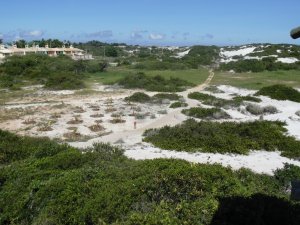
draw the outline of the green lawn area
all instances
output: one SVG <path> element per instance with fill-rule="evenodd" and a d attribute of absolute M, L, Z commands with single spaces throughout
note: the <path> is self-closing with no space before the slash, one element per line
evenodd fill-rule
<path fill-rule="evenodd" d="M 259 89 L 265 86 L 268 86 L 276 84 L 283 84 L 294 87 L 300 87 L 300 71 L 290 70 L 292 71 L 268 71 L 257 73 L 237 73 L 233 74 L 228 72 L 216 72 L 211 84 L 216 85 L 228 85 L 245 88 L 250 89 Z"/>
<path fill-rule="evenodd" d="M 129 69 L 124 67 L 120 68 L 119 67 L 117 68 L 109 68 L 108 71 L 101 73 L 92 74 L 86 79 L 86 83 L 89 84 L 97 82 L 105 84 L 110 84 L 114 83 L 126 75 L 135 74 L 138 72 L 143 72 L 147 75 L 151 76 L 160 75 L 165 78 L 168 79 L 171 77 L 175 78 L 179 78 L 195 84 L 200 84 L 204 82 L 207 78 L 209 74 L 208 70 L 204 68 L 197 69 L 179 70 L 139 70 Z"/>

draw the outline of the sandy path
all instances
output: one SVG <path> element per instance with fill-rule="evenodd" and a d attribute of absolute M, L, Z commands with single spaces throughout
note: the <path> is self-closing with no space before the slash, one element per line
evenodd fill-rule
<path fill-rule="evenodd" d="M 146 125 L 141 124 L 137 124 L 137 129 L 130 129 L 112 133 L 112 134 L 90 140 L 86 142 L 82 142 L 70 143 L 72 146 L 82 148 L 89 147 L 93 145 L 93 143 L 102 142 L 114 143 L 120 140 L 124 141 L 126 145 L 133 145 L 142 142 L 142 135 L 147 129 L 158 128 L 168 125 L 173 126 L 180 123 L 184 121 L 187 117 L 181 113 L 182 108 L 178 108 L 180 109 L 175 109 L 171 110 L 168 114 L 161 116 L 155 120 L 151 123 Z M 188 106 L 186 107 L 196 107 L 199 103 L 197 100 L 189 99 L 188 96 L 189 93 L 197 91 L 201 91 L 209 85 L 214 76 L 213 70 L 209 70 L 209 75 L 205 82 L 197 86 L 182 92 L 177 93 L 184 97 Z"/>

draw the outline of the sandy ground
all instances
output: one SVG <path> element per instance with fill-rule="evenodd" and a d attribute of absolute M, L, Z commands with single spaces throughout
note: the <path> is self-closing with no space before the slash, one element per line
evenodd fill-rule
<path fill-rule="evenodd" d="M 186 160 L 193 163 L 207 163 L 211 164 L 218 163 L 236 169 L 247 168 L 259 173 L 273 174 L 274 170 L 284 167 L 284 162 L 300 166 L 300 162 L 280 156 L 280 152 L 251 151 L 249 155 L 197 153 L 178 152 L 158 149 L 148 143 L 142 142 L 142 135 L 146 129 L 157 128 L 167 125 L 173 126 L 182 122 L 188 118 L 181 113 L 182 108 L 176 109 L 170 109 L 168 104 L 128 104 L 123 98 L 141 90 L 123 90 L 118 88 L 95 84 L 94 90 L 98 92 L 91 95 L 80 95 L 73 91 L 67 91 L 51 92 L 42 90 L 39 86 L 34 94 L 8 103 L 0 108 L 0 127 L 22 135 L 39 136 L 46 136 L 54 139 L 68 141 L 70 145 L 81 148 L 89 147 L 98 142 L 103 142 L 120 145 L 125 149 L 125 153 L 128 157 L 138 160 L 160 158 L 173 158 Z M 288 134 L 294 136 L 300 140 L 300 117 L 295 114 L 300 108 L 300 104 L 289 101 L 279 101 L 260 96 L 262 102 L 257 105 L 264 106 L 273 105 L 278 109 L 278 113 L 264 116 L 264 119 L 274 121 L 278 120 L 287 122 Z M 219 98 L 230 99 L 237 95 L 252 95 L 256 92 L 223 85 L 217 87 L 221 93 L 213 93 L 204 90 L 209 84 L 215 74 L 211 70 L 210 75 L 203 84 L 178 94 L 182 96 L 190 108 L 195 106 L 210 107 L 201 104 L 197 101 L 187 97 L 189 93 L 197 91 L 211 94 Z M 252 121 L 260 118 L 249 113 L 242 107 L 238 109 L 234 108 L 224 110 L 232 117 L 229 121 Z M 124 120 L 124 123 L 112 124 L 111 120 L 115 114 L 120 114 L 118 118 Z M 93 125 L 100 125 L 102 130 L 94 131 L 89 128 Z M 133 114 L 146 114 L 144 119 L 136 119 Z M 152 96 L 155 92 L 145 92 Z M 75 141 L 69 140 L 70 134 Z M 159 114 L 164 110 L 168 114 Z M 133 126 L 136 121 L 136 130 Z M 75 124 L 68 124 L 75 121 Z"/>

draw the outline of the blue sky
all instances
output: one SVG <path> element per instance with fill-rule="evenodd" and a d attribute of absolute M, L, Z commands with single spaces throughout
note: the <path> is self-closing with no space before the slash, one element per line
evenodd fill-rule
<path fill-rule="evenodd" d="M 300 26 L 300 0 L 250 0 L 246 1 L 238 0 L 144 0 L 55 0 L 48 1 L 34 0 L 1 0 L 0 6 L 1 10 L 0 17 L 0 37 L 6 41 L 10 41 L 22 38 L 28 40 L 44 38 L 58 38 L 64 40 L 78 41 L 97 40 L 109 42 L 124 42 L 132 44 L 157 45 L 191 45 L 195 44 L 216 45 L 234 45 L 248 43 L 290 43 L 299 44 L 299 41 L 291 40 L 288 34 L 293 27 Z"/>

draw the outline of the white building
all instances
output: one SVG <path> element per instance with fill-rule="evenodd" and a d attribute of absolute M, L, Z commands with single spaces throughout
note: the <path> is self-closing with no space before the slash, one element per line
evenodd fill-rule
<path fill-rule="evenodd" d="M 89 60 L 93 59 L 91 54 L 86 54 L 83 50 L 76 48 L 75 49 L 72 45 L 68 48 L 67 49 L 64 45 L 60 48 L 51 48 L 47 45 L 44 47 L 39 47 L 38 45 L 34 45 L 30 47 L 27 45 L 23 48 L 19 48 L 18 49 L 16 45 L 10 46 L 8 47 L 4 45 L 0 45 L 0 59 L 2 59 L 9 56 L 16 55 L 38 54 L 44 54 L 50 56 L 66 55 L 71 57 L 72 59 L 77 60 L 81 60 L 79 59 L 85 60 Z"/>

